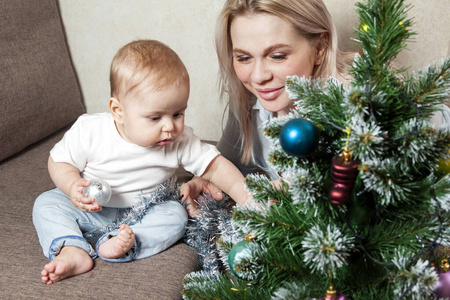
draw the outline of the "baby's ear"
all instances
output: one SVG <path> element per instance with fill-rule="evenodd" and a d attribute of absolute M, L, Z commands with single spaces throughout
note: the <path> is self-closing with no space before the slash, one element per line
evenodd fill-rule
<path fill-rule="evenodd" d="M 113 97 L 109 99 L 109 106 L 110 112 L 112 116 L 117 123 L 122 123 L 123 115 L 123 106 L 121 102 L 117 99 Z"/>

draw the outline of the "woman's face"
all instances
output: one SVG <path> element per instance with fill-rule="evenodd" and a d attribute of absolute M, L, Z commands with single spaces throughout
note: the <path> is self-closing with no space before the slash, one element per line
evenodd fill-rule
<path fill-rule="evenodd" d="M 309 41 L 297 34 L 290 24 L 278 17 L 270 14 L 261 13 L 259 14 L 252 14 L 236 17 L 231 24 L 230 31 L 233 50 L 233 65 L 237 76 L 247 89 L 257 97 L 264 108 L 277 116 L 286 115 L 293 106 L 293 100 L 290 100 L 284 86 L 286 77 L 292 75 L 311 77 L 317 58 L 316 51 L 312 46 Z"/>

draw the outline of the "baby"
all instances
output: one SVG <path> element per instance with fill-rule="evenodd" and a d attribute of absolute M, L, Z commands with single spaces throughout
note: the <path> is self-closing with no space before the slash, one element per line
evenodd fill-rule
<path fill-rule="evenodd" d="M 81 116 L 51 151 L 48 163 L 49 173 L 57 188 L 44 193 L 37 198 L 33 210 L 33 221 L 44 253 L 51 261 L 45 265 L 41 273 L 43 282 L 48 284 L 89 271 L 93 266 L 93 259 L 97 257 L 113 262 L 123 262 L 147 257 L 163 251 L 183 237 L 188 218 L 186 210 L 179 202 L 168 200 L 150 207 L 140 222 L 131 225 L 121 224 L 119 229 L 107 233 L 99 239 L 94 247 L 83 237 L 83 233 L 111 224 L 129 208 L 138 203 L 140 194 L 152 191 L 174 175 L 176 169 L 181 165 L 188 171 L 212 182 L 242 206 L 251 199 L 244 189 L 244 178 L 237 168 L 220 154 L 214 146 L 202 143 L 193 133 L 192 129 L 184 125 L 184 117 L 189 95 L 189 75 L 184 65 L 176 53 L 163 43 L 152 40 L 138 40 L 130 43 L 121 48 L 112 61 L 110 74 L 111 96 L 109 103 L 110 112 Z M 108 181 L 112 191 L 111 200 L 102 207 L 81 193 L 95 177 Z"/>

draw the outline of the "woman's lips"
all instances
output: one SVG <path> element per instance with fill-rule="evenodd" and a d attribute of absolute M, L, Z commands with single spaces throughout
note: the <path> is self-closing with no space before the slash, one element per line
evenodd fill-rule
<path fill-rule="evenodd" d="M 284 88 L 284 85 L 283 87 L 271 89 L 256 89 L 257 92 L 261 99 L 262 98 L 264 100 L 273 100 L 277 98 Z"/>

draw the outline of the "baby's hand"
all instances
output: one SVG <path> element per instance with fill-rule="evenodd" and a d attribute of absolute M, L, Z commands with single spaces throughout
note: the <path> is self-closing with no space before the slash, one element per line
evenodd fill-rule
<path fill-rule="evenodd" d="M 198 204 L 196 201 L 189 197 L 185 202 L 187 203 L 187 205 L 186 209 L 188 213 L 189 217 L 193 218 L 197 216 L 200 212 L 198 208 Z"/>
<path fill-rule="evenodd" d="M 193 199 L 197 199 L 201 193 L 210 194 L 214 199 L 219 200 L 223 200 L 224 197 L 222 191 L 211 182 L 200 177 L 194 177 L 189 181 L 181 185 L 180 192 L 183 196 L 181 200 L 186 201 L 189 197 Z"/>
<path fill-rule="evenodd" d="M 183 184 L 180 188 L 180 192 L 182 195 L 180 200 L 187 203 L 187 211 L 190 217 L 195 217 L 199 212 L 199 206 L 195 199 L 197 199 L 201 193 L 207 193 L 211 195 L 214 199 L 219 200 L 223 200 L 223 193 L 215 185 L 208 181 L 200 177 L 195 177 L 189 181 Z"/>
<path fill-rule="evenodd" d="M 90 182 L 86 179 L 80 178 L 80 179 L 71 184 L 70 191 L 70 198 L 73 205 L 79 209 L 85 212 L 98 212 L 103 208 L 99 205 L 94 203 L 95 199 L 86 197 L 82 194 L 83 188 L 89 186 Z"/>

